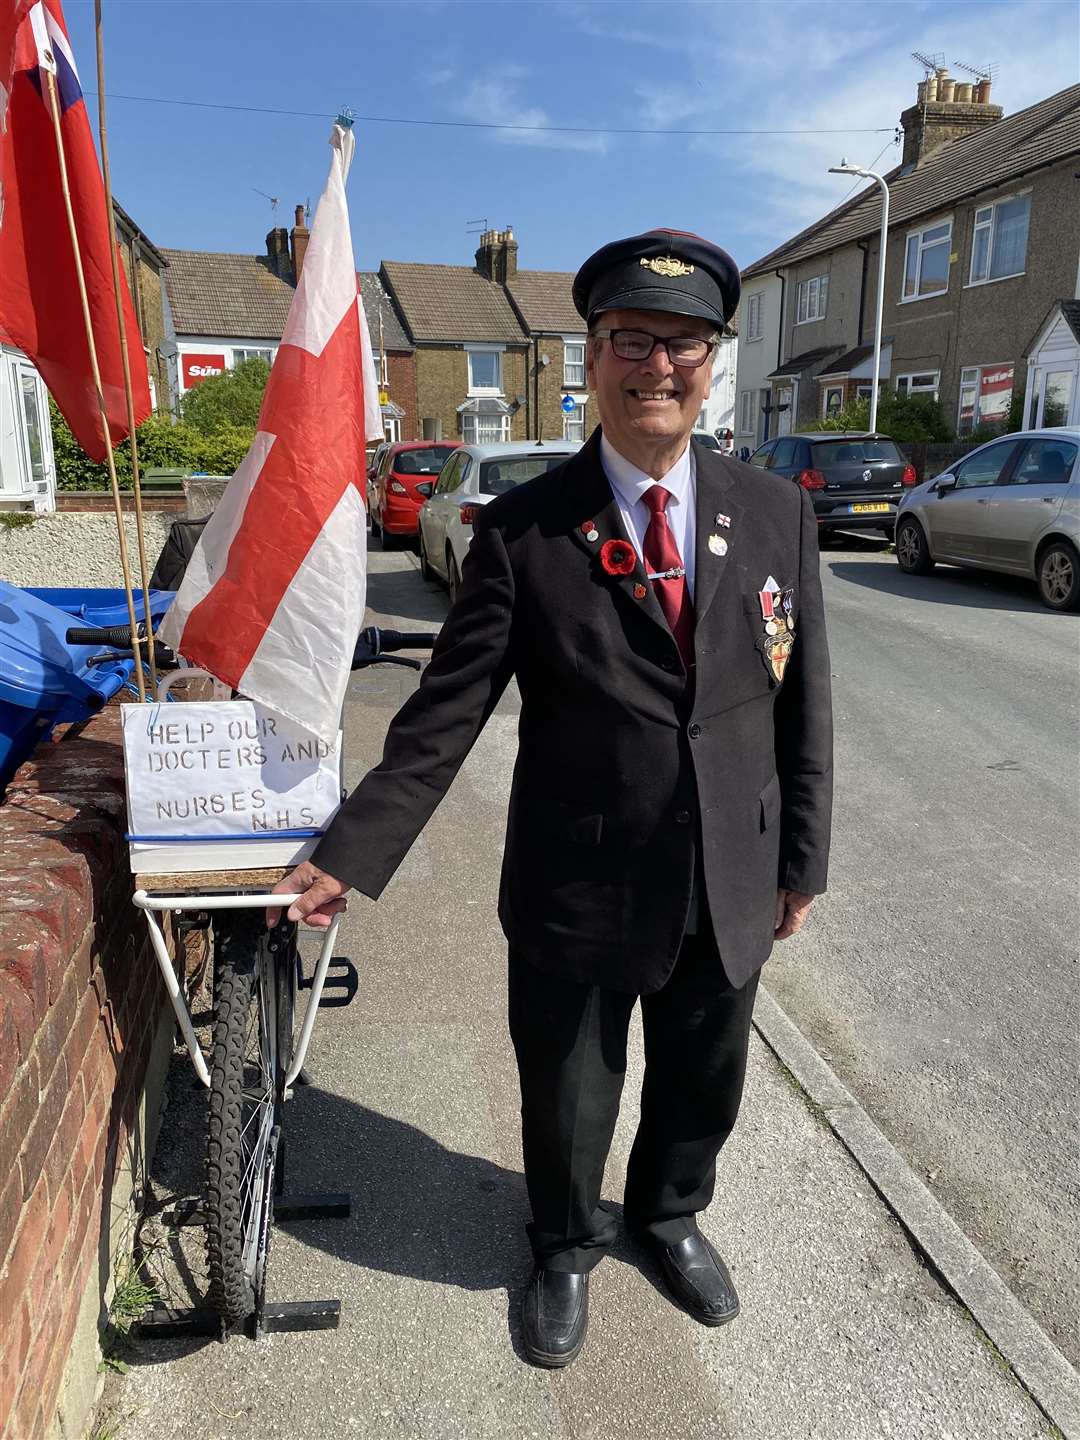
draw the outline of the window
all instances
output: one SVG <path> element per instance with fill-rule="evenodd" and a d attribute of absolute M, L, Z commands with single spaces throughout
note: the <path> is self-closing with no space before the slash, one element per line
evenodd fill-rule
<path fill-rule="evenodd" d="M 704 407 L 699 413 L 694 425 L 694 429 L 700 431 L 707 430 L 707 412 Z"/>
<path fill-rule="evenodd" d="M 378 358 L 378 382 L 381 387 L 387 387 L 389 384 L 388 367 L 388 358 L 385 352 L 381 352 Z"/>
<path fill-rule="evenodd" d="M 232 351 L 233 366 L 235 367 L 250 359 L 264 359 L 268 365 L 272 363 L 274 351 L 270 348 L 238 348 L 234 347 Z"/>
<path fill-rule="evenodd" d="M 952 222 L 951 218 L 921 230 L 910 232 L 907 237 L 902 295 L 901 301 L 913 300 L 944 292 L 948 289 Z"/>
<path fill-rule="evenodd" d="M 1077 445 L 1056 438 L 1029 441 L 1019 462 L 1011 477 L 1011 484 L 1067 484 L 1077 458 Z"/>
<path fill-rule="evenodd" d="M 468 354 L 469 374 L 469 393 L 501 393 L 501 353 L 493 350 L 469 350 Z"/>
<path fill-rule="evenodd" d="M 1008 441 L 986 446 L 953 468 L 958 488 L 973 488 L 996 484 L 1008 465 L 1017 447 L 1017 441 Z"/>
<path fill-rule="evenodd" d="M 827 417 L 837 414 L 842 410 L 844 393 L 843 386 L 830 386 L 825 388 L 823 399 L 823 416 Z"/>
<path fill-rule="evenodd" d="M 566 461 L 566 456 L 540 453 L 532 455 L 519 455 L 500 461 L 484 461 L 479 468 L 479 494 L 501 495 L 514 487 L 539 477 Z"/>
<path fill-rule="evenodd" d="M 763 335 L 763 321 L 762 312 L 763 292 L 757 292 L 747 298 L 746 321 L 746 338 L 747 342 L 760 340 Z"/>
<path fill-rule="evenodd" d="M 924 372 L 919 373 L 900 375 L 896 377 L 896 393 L 900 396 L 929 395 L 936 401 L 939 397 L 939 388 L 940 372 Z"/>
<path fill-rule="evenodd" d="M 769 462 L 768 469 L 784 469 L 794 466 L 797 444 L 796 440 L 789 438 L 782 438 L 777 441 Z"/>
<path fill-rule="evenodd" d="M 147 370 L 149 391 L 152 411 L 157 411 L 158 405 L 156 386 L 156 381 L 153 369 L 151 353 L 150 347 L 144 346 L 144 353 Z"/>
<path fill-rule="evenodd" d="M 1010 365 L 971 367 L 962 369 L 960 379 L 960 393 L 957 432 L 962 435 L 983 428 L 1003 429 L 1007 422 L 1013 387 L 1014 367 Z"/>
<path fill-rule="evenodd" d="M 739 410 L 738 429 L 741 434 L 752 434 L 754 429 L 753 404 L 753 391 L 745 390 L 739 395 Z"/>
<path fill-rule="evenodd" d="M 392 444 L 401 440 L 400 425 L 400 419 L 392 417 L 384 417 L 383 421 L 384 435 L 385 439 Z"/>
<path fill-rule="evenodd" d="M 459 451 L 444 463 L 438 477 L 434 493 L 439 494 L 448 493 L 456 489 L 461 482 L 464 464 L 466 457 Z"/>
<path fill-rule="evenodd" d="M 761 468 L 767 468 L 771 454 L 777 442 L 773 441 L 767 443 L 758 450 L 751 456 L 750 463 Z"/>
<path fill-rule="evenodd" d="M 1030 193 L 1001 200 L 975 211 L 969 283 L 975 284 L 1024 274 L 1030 209 Z"/>
<path fill-rule="evenodd" d="M 485 445 L 509 441 L 509 417 L 504 415 L 490 415 L 466 414 L 462 416 L 463 428 L 463 439 L 466 444 Z"/>
<path fill-rule="evenodd" d="M 565 387 L 585 385 L 585 341 L 564 341 L 564 348 L 563 352 L 564 364 L 563 383 Z"/>
<path fill-rule="evenodd" d="M 840 465 L 861 466 L 871 462 L 886 461 L 903 464 L 904 458 L 893 440 L 882 437 L 851 440 L 820 440 L 812 443 L 812 465 L 819 469 L 830 469 Z"/>
<path fill-rule="evenodd" d="M 582 401 L 577 403 L 572 411 L 563 415 L 563 438 L 569 441 L 585 441 L 585 403 Z"/>
<path fill-rule="evenodd" d="M 825 317 L 828 286 L 828 276 L 825 275 L 799 282 L 796 288 L 797 323 L 801 324 L 821 319 Z"/>

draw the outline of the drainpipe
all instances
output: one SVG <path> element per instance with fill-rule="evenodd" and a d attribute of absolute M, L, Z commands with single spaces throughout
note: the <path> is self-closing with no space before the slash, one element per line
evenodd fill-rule
<path fill-rule="evenodd" d="M 868 243 L 860 238 L 856 243 L 862 254 L 858 324 L 856 345 L 861 345 L 863 331 L 869 249 Z"/>
<path fill-rule="evenodd" d="M 777 268 L 774 273 L 781 281 L 777 355 L 775 368 L 779 369 L 783 362 L 782 357 L 784 329 L 784 317 L 786 286 L 785 274 Z M 765 433 L 762 441 L 770 439 L 771 422 L 771 411 L 766 417 Z M 792 416 L 793 425 L 796 417 Z"/>

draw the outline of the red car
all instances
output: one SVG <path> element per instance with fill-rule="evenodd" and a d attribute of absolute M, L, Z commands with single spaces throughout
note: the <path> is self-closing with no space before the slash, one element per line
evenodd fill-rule
<path fill-rule="evenodd" d="M 370 516 L 373 533 L 381 534 L 385 548 L 417 534 L 419 509 L 431 493 L 443 463 L 461 442 L 455 440 L 399 442 L 388 445 L 380 456 L 368 486 Z"/>

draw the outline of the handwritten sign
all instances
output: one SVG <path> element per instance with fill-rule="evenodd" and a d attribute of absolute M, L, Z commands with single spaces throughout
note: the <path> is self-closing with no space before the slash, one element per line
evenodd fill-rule
<path fill-rule="evenodd" d="M 258 867 L 289 864 L 309 854 L 341 800 L 340 734 L 332 745 L 255 702 L 236 700 L 123 706 L 122 717 L 132 870 L 175 871 Z"/>

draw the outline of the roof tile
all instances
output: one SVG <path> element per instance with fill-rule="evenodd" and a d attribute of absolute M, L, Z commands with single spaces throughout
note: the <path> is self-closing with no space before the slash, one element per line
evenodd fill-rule
<path fill-rule="evenodd" d="M 486 279 L 475 270 L 460 266 L 384 261 L 382 270 L 414 341 L 524 342 L 526 336 L 502 287 Z"/>
<path fill-rule="evenodd" d="M 509 281 L 508 288 L 531 333 L 575 334 L 585 332 L 587 326 L 573 304 L 572 287 L 574 276 L 572 272 L 549 272 L 533 270 L 519 270 Z"/>

